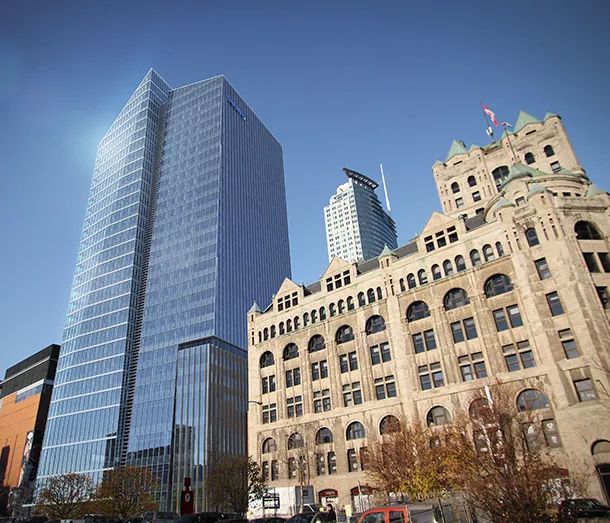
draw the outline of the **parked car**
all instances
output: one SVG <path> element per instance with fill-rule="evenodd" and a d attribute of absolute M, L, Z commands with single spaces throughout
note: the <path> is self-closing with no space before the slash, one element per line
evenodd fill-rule
<path fill-rule="evenodd" d="M 181 516 L 178 523 L 215 523 L 221 520 L 223 521 L 233 519 L 237 517 L 237 515 L 233 513 L 219 512 L 215 512 L 203 512 L 190 514 L 186 514 Z"/>
<path fill-rule="evenodd" d="M 179 520 L 180 516 L 174 512 L 152 511 L 154 512 L 146 512 L 142 518 L 144 522 L 149 523 L 173 523 Z"/>
<path fill-rule="evenodd" d="M 575 499 L 568 499 L 561 502 L 560 509 L 560 515 L 564 518 L 585 518 L 606 517 L 610 517 L 610 506 L 603 505 L 598 500 L 591 498 L 577 498 Z"/>
<path fill-rule="evenodd" d="M 358 523 L 436 523 L 434 507 L 429 504 L 415 503 L 413 504 L 408 504 L 390 505 L 383 507 L 374 508 L 364 511 L 357 520 Z"/>
<path fill-rule="evenodd" d="M 286 522 L 286 518 L 278 517 L 260 517 L 262 518 L 258 518 L 252 519 L 251 518 L 250 523 L 284 523 Z"/>
<path fill-rule="evenodd" d="M 335 518 L 331 518 L 328 513 L 324 512 L 316 512 L 309 511 L 300 513 L 294 515 L 285 522 L 288 523 L 330 523 L 331 521 L 335 521 Z"/>

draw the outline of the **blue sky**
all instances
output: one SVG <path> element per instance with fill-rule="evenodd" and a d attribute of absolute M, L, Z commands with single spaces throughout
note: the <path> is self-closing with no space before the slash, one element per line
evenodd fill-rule
<path fill-rule="evenodd" d="M 153 67 L 174 87 L 222 73 L 226 76 L 283 145 L 294 280 L 308 283 L 318 278 L 327 265 L 322 209 L 344 176 L 340 170 L 344 165 L 379 179 L 378 163 L 383 161 L 401 244 L 416 234 L 439 204 L 431 173 L 432 162 L 445 156 L 453 137 L 472 143 L 487 143 L 479 103 L 488 103 L 502 120 L 514 121 L 520 108 L 541 118 L 547 110 L 561 114 L 579 158 L 592 179 L 607 190 L 610 186 L 607 158 L 610 114 L 610 1 L 413 2 L 399 1 L 247 2 L 64 1 L 40 2 L 10 0 L 3 3 L 0 32 L 0 221 L 2 228 L 0 267 L 2 345 L 0 371 L 51 342 L 60 342 L 97 143 L 149 67 Z"/>

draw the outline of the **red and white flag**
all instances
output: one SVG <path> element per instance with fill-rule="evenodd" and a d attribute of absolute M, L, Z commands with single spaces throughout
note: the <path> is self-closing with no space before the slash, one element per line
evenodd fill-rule
<path fill-rule="evenodd" d="M 489 117 L 493 124 L 497 127 L 501 125 L 499 121 L 497 120 L 494 112 L 486 105 L 482 105 L 482 108 L 485 114 Z"/>

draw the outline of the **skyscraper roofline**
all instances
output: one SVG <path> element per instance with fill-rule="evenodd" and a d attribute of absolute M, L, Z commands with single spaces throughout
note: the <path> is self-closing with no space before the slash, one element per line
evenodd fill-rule
<path fill-rule="evenodd" d="M 380 185 L 368 177 L 356 171 L 344 167 L 343 169 L 342 169 L 348 178 L 351 178 L 364 184 L 368 186 L 374 190 Z"/>

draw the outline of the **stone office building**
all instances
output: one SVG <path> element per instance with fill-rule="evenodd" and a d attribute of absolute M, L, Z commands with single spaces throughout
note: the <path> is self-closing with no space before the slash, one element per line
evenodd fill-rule
<path fill-rule="evenodd" d="M 394 416 L 434 424 L 449 423 L 458 410 L 467 412 L 473 392 L 495 380 L 515 385 L 515 408 L 536 405 L 545 442 L 556 453 L 585 461 L 590 471 L 589 495 L 608 502 L 610 493 L 610 337 L 607 289 L 610 282 L 610 196 L 595 186 L 577 161 L 559 116 L 548 114 L 542 121 L 522 112 L 512 133 L 485 147 L 454 142 L 445 162 L 435 162 L 433 170 L 444 213 L 433 213 L 422 232 L 409 243 L 393 251 L 385 249 L 378 258 L 353 265 L 334 257 L 320 280 L 304 287 L 286 279 L 264 312 L 255 305 L 249 313 L 249 452 L 261 465 L 271 488 L 300 484 L 305 469 L 318 501 L 360 506 L 367 489 L 362 460 L 368 446 L 386 430 Z"/>

